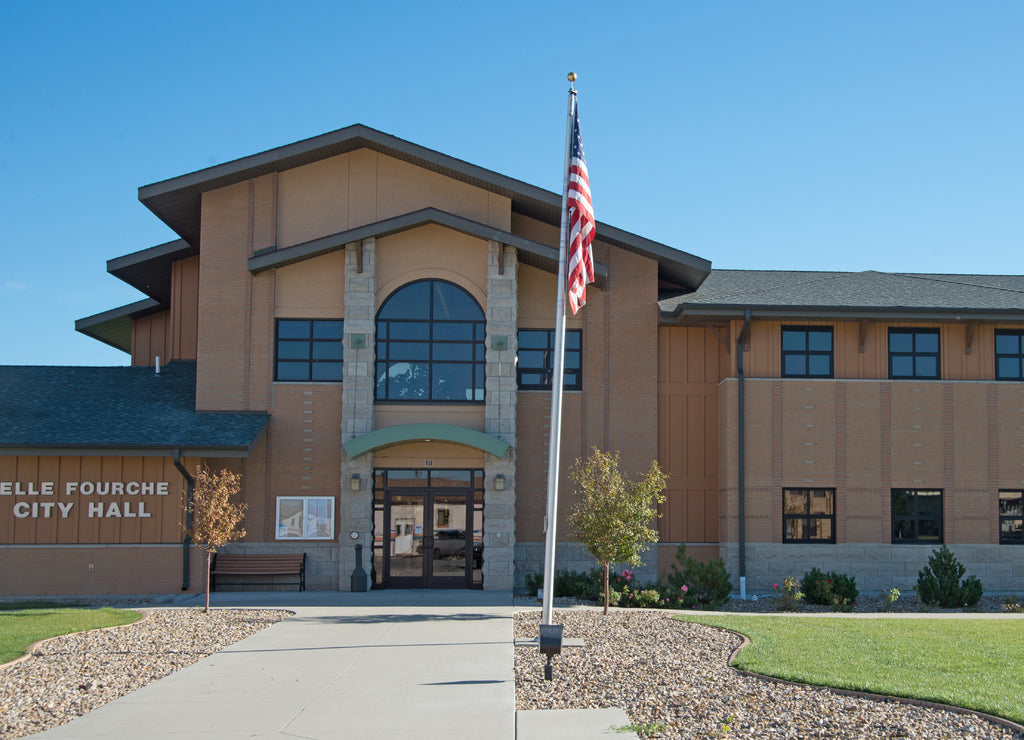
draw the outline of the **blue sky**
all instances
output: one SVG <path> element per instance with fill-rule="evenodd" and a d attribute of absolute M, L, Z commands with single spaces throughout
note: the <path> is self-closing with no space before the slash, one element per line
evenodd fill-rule
<path fill-rule="evenodd" d="M 359 122 L 550 190 L 560 189 L 568 70 L 574 71 L 597 218 L 711 260 L 716 268 L 1024 273 L 1024 4 L 1015 0 L 967 2 L 863 2 L 475 3 L 208 2 L 3 3 L 0 7 L 0 250 L 0 364 L 126 365 L 129 357 L 73 331 L 73 321 L 143 297 L 105 272 L 105 261 L 176 237 L 137 200 L 137 187 Z"/>

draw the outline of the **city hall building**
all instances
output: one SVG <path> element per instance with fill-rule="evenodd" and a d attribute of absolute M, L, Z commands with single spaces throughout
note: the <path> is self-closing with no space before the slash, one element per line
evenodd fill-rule
<path fill-rule="evenodd" d="M 646 554 L 645 576 L 667 572 L 680 541 L 696 558 L 724 557 L 735 584 L 757 592 L 814 566 L 854 574 L 862 590 L 911 586 L 933 548 L 946 543 L 989 590 L 1024 590 L 1024 276 L 714 270 L 706 259 L 600 222 L 594 249 L 597 278 L 582 312 L 568 319 L 564 378 L 551 377 L 561 196 L 363 126 L 358 125 L 140 188 L 139 200 L 181 238 L 110 260 L 107 271 L 142 291 L 143 300 L 77 321 L 77 330 L 127 353 L 130 367 L 0 367 L 0 594 L 166 593 L 201 590 L 203 557 L 183 539 L 184 508 L 198 465 L 241 472 L 247 536 L 225 553 L 305 553 L 307 589 L 349 590 L 358 548 L 372 588 L 514 588 L 542 567 L 551 383 L 564 383 L 559 568 L 593 567 L 565 520 L 574 497 L 566 469 L 593 447 L 618 451 L 628 472 L 644 471 L 655 458 L 670 475 L 656 546 Z"/>

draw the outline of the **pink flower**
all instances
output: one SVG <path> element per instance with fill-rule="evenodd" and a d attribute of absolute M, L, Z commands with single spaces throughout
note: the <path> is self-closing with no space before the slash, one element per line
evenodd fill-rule
<path fill-rule="evenodd" d="M 688 592 L 688 586 L 684 584 L 681 588 L 681 589 L 684 593 Z"/>
<path fill-rule="evenodd" d="M 774 585 L 773 583 L 773 588 L 776 589 L 778 588 L 778 584 L 776 582 Z"/>

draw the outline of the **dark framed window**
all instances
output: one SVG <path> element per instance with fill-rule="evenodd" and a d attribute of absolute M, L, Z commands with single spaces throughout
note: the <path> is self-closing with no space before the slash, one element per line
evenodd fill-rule
<path fill-rule="evenodd" d="M 343 320 L 299 319 L 278 319 L 276 323 L 275 360 L 275 381 L 287 381 L 341 382 L 343 378 Z"/>
<path fill-rule="evenodd" d="M 555 331 L 541 329 L 519 329 L 518 334 L 517 377 L 518 387 L 522 390 L 551 390 L 553 377 Z M 567 330 L 565 336 L 563 386 L 563 390 L 582 390 L 581 372 L 581 330 Z"/>
<path fill-rule="evenodd" d="M 943 514 L 942 505 L 943 491 L 936 489 L 891 489 L 892 544 L 919 544 L 936 545 L 943 543 Z"/>
<path fill-rule="evenodd" d="M 376 400 L 390 402 L 458 402 L 479 403 L 484 401 L 485 355 L 485 318 L 483 310 L 471 295 L 460 287 L 445 281 L 429 279 L 407 284 L 391 294 L 378 311 L 376 323 Z"/>
<path fill-rule="evenodd" d="M 997 380 L 1012 380 L 1019 381 L 1024 380 L 1024 331 L 1016 330 L 995 330 L 995 375 Z"/>
<path fill-rule="evenodd" d="M 910 378 L 933 379 L 940 379 L 940 346 L 938 329 L 915 329 L 889 328 L 889 378 L 894 379 Z"/>
<path fill-rule="evenodd" d="M 999 495 L 999 510 L 1000 544 L 1011 544 L 1024 545 L 1024 491 L 1018 490 L 1000 490 Z"/>
<path fill-rule="evenodd" d="M 783 543 L 835 543 L 835 490 L 824 488 L 783 488 Z"/>
<path fill-rule="evenodd" d="M 829 378 L 833 377 L 833 328 L 827 327 L 804 326 L 806 327 L 782 327 L 782 377 L 814 377 Z"/>

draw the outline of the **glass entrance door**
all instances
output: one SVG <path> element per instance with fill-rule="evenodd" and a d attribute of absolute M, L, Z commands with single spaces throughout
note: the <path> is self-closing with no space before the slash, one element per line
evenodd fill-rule
<path fill-rule="evenodd" d="M 482 586 L 483 540 L 483 510 L 482 491 L 474 491 L 475 471 L 377 471 L 376 481 L 386 484 L 375 490 L 374 583 L 379 588 L 478 588 Z M 464 478 L 469 485 L 453 488 Z"/>

